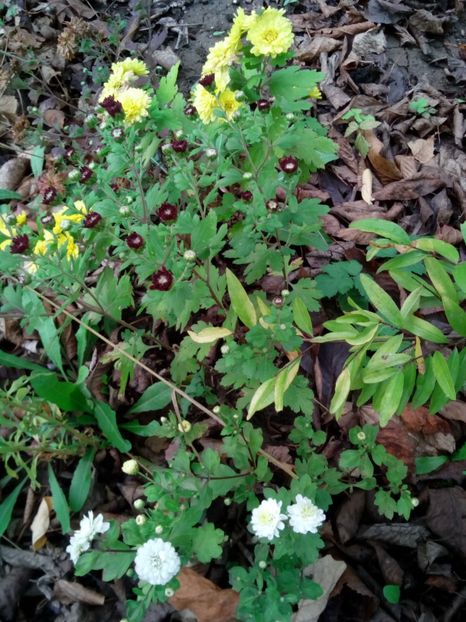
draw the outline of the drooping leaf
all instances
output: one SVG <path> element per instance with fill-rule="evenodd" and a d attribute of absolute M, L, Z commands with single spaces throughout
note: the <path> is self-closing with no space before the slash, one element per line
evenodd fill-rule
<path fill-rule="evenodd" d="M 360 277 L 362 285 L 372 305 L 376 309 L 392 324 L 396 327 L 400 327 L 402 323 L 402 319 L 400 311 L 392 299 L 375 281 L 365 274 L 361 274 Z"/>
<path fill-rule="evenodd" d="M 82 508 L 87 500 L 92 482 L 92 469 L 95 452 L 94 448 L 89 448 L 81 459 L 80 459 L 75 471 L 74 471 L 69 491 L 69 507 L 74 512 L 79 512 Z"/>
<path fill-rule="evenodd" d="M 59 484 L 51 464 L 49 462 L 48 471 L 49 484 L 52 496 L 53 505 L 55 512 L 64 534 L 68 533 L 71 529 L 70 522 L 70 512 L 65 494 Z"/>
<path fill-rule="evenodd" d="M 456 400 L 456 392 L 453 379 L 447 362 L 443 355 L 437 351 L 432 356 L 432 364 L 435 377 L 438 384 L 447 397 L 452 400 Z"/>
<path fill-rule="evenodd" d="M 238 278 L 228 268 L 226 271 L 227 282 L 227 286 L 232 306 L 235 312 L 244 325 L 251 329 L 257 322 L 257 318 L 255 309 L 244 288 Z"/>
<path fill-rule="evenodd" d="M 398 244 L 409 245 L 411 241 L 409 236 L 402 227 L 390 221 L 379 219 L 364 219 L 353 221 L 349 226 L 349 228 L 356 229 L 369 233 L 373 233 L 390 240 Z"/>

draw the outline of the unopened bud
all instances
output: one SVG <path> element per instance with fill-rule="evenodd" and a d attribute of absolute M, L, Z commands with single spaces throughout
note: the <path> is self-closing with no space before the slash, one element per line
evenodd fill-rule
<path fill-rule="evenodd" d="M 137 461 L 133 459 L 132 459 L 125 461 L 122 466 L 122 471 L 127 474 L 132 475 L 136 475 L 139 471 L 139 465 Z"/>
<path fill-rule="evenodd" d="M 123 216 L 131 214 L 130 213 L 130 208 L 127 206 L 123 206 L 119 208 L 119 212 L 121 216 L 122 214 Z"/>
<path fill-rule="evenodd" d="M 419 499 L 415 497 L 414 496 L 411 500 L 411 504 L 413 508 L 415 508 L 419 506 Z"/>
<path fill-rule="evenodd" d="M 207 148 L 205 152 L 206 157 L 211 158 L 215 158 L 217 155 L 217 150 L 213 148 Z"/>
<path fill-rule="evenodd" d="M 281 292 L 281 296 L 284 297 L 286 297 L 290 295 L 290 291 L 287 289 L 283 289 Z"/>
<path fill-rule="evenodd" d="M 223 344 L 220 349 L 221 353 L 224 355 L 228 354 L 230 350 L 229 346 L 227 344 Z"/>
<path fill-rule="evenodd" d="M 182 420 L 178 425 L 178 430 L 182 433 L 186 433 L 190 431 L 192 426 L 191 427 L 191 423 L 187 420 Z"/>
<path fill-rule="evenodd" d="M 155 528 L 155 533 L 158 535 L 162 534 L 163 530 L 163 526 L 161 525 L 157 525 Z"/>
<path fill-rule="evenodd" d="M 361 431 L 357 433 L 357 439 L 362 442 L 366 440 L 366 434 L 362 431 Z"/>
<path fill-rule="evenodd" d="M 191 262 L 195 261 L 196 259 L 196 255 L 195 251 L 191 250 L 186 250 L 183 256 L 186 261 Z"/>
<path fill-rule="evenodd" d="M 137 525 L 140 526 L 144 525 L 147 521 L 147 517 L 145 515 L 141 514 L 137 515 L 135 520 Z"/>
<path fill-rule="evenodd" d="M 173 597 L 175 592 L 174 591 L 172 588 L 166 588 L 165 591 L 165 595 L 168 599 L 169 598 Z"/>
<path fill-rule="evenodd" d="M 145 505 L 145 503 L 143 499 L 136 499 L 133 504 L 133 506 L 137 511 L 141 511 L 144 509 Z"/>
<path fill-rule="evenodd" d="M 242 176 L 244 180 L 250 180 L 253 176 L 251 172 L 244 172 Z"/>
<path fill-rule="evenodd" d="M 258 565 L 260 569 L 265 569 L 267 567 L 267 563 L 263 560 L 259 561 Z"/>
<path fill-rule="evenodd" d="M 221 406 L 217 405 L 213 407 L 213 411 L 216 415 L 217 414 L 220 412 L 220 407 Z"/>

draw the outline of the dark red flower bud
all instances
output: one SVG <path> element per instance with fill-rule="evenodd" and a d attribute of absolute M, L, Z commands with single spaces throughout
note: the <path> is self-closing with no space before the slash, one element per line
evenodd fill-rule
<path fill-rule="evenodd" d="M 83 166 L 80 170 L 81 175 L 80 180 L 83 184 L 84 183 L 88 181 L 92 178 L 93 174 L 93 173 L 92 169 L 87 166 Z"/>
<path fill-rule="evenodd" d="M 19 254 L 23 253 L 28 249 L 29 245 L 29 239 L 27 235 L 23 234 L 13 238 L 10 247 L 10 252 L 13 254 Z"/>
<path fill-rule="evenodd" d="M 48 204 L 52 203 L 57 196 L 57 192 L 56 189 L 52 186 L 48 186 L 45 190 L 43 194 L 43 203 Z"/>
<path fill-rule="evenodd" d="M 196 108 L 193 105 L 189 104 L 191 105 L 187 105 L 184 110 L 184 114 L 187 116 L 194 116 L 197 112 Z"/>
<path fill-rule="evenodd" d="M 212 85 L 213 84 L 215 79 L 215 75 L 212 73 L 204 76 L 199 80 L 199 84 L 204 87 L 208 87 Z"/>
<path fill-rule="evenodd" d="M 133 232 L 127 236 L 126 241 L 128 247 L 137 250 L 143 247 L 144 243 L 144 238 L 139 234 L 135 232 Z"/>
<path fill-rule="evenodd" d="M 157 213 L 160 219 L 164 222 L 171 222 L 176 220 L 178 213 L 178 209 L 175 205 L 168 203 L 163 203 L 158 210 Z"/>
<path fill-rule="evenodd" d="M 279 162 L 280 169 L 284 172 L 288 174 L 294 173 L 298 167 L 298 160 L 292 156 L 285 156 L 280 159 Z"/>
<path fill-rule="evenodd" d="M 152 282 L 151 289 L 162 291 L 168 291 L 171 287 L 173 283 L 173 274 L 164 267 L 163 267 L 153 274 L 151 278 Z"/>
<path fill-rule="evenodd" d="M 188 143 L 187 140 L 181 139 L 182 140 L 174 139 L 171 141 L 171 145 L 174 151 L 178 153 L 185 153 L 188 147 Z"/>
<path fill-rule="evenodd" d="M 257 109 L 261 111 L 267 110 L 270 108 L 271 102 L 268 100 L 265 99 L 261 99 L 257 101 Z"/>
<path fill-rule="evenodd" d="M 102 219 L 102 217 L 99 213 L 95 212 L 89 212 L 86 216 L 84 220 L 83 224 L 85 228 L 94 228 Z"/>
<path fill-rule="evenodd" d="M 111 189 L 115 192 L 117 192 L 120 188 L 120 186 L 118 182 L 116 181 L 114 181 L 109 184 Z"/>
<path fill-rule="evenodd" d="M 113 96 L 109 96 L 104 99 L 101 103 L 101 105 L 107 112 L 111 117 L 114 117 L 121 113 L 123 109 L 121 103 L 114 98 Z"/>
<path fill-rule="evenodd" d="M 252 200 L 253 196 L 252 192 L 250 191 L 244 191 L 243 193 L 242 191 L 241 197 L 244 201 L 249 202 Z"/>

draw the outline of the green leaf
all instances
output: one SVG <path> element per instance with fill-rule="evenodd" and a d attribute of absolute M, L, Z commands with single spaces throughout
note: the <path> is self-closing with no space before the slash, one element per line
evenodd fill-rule
<path fill-rule="evenodd" d="M 437 383 L 448 398 L 452 400 L 456 400 L 456 392 L 453 379 L 447 362 L 441 352 L 435 351 L 432 357 L 432 362 L 433 370 Z"/>
<path fill-rule="evenodd" d="M 441 240 L 433 238 L 421 238 L 412 242 L 412 246 L 426 252 L 432 252 L 442 256 L 453 263 L 457 263 L 459 260 L 459 254 L 457 250 L 453 245 Z"/>
<path fill-rule="evenodd" d="M 381 427 L 385 427 L 397 410 L 403 393 L 404 379 L 404 374 L 400 371 L 390 379 L 384 386 L 384 397 L 379 411 Z"/>
<path fill-rule="evenodd" d="M 0 504 L 0 539 L 6 531 L 10 523 L 15 505 L 20 494 L 25 484 L 29 480 L 25 478 L 18 484 L 8 496 L 6 496 Z"/>
<path fill-rule="evenodd" d="M 48 471 L 49 484 L 52 496 L 53 505 L 55 512 L 64 534 L 68 533 L 71 529 L 70 524 L 70 512 L 65 495 L 57 480 L 51 464 L 49 462 Z"/>
<path fill-rule="evenodd" d="M 74 572 L 76 576 L 82 576 L 88 573 L 92 570 L 103 570 L 102 580 L 109 582 L 122 577 L 127 571 L 134 559 L 135 555 L 134 551 L 112 551 L 108 552 L 90 551 L 81 555 L 76 565 Z"/>
<path fill-rule="evenodd" d="M 30 382 L 38 396 L 57 405 L 61 409 L 67 412 L 90 412 L 90 407 L 88 402 L 83 394 L 79 385 L 69 382 L 64 382 L 59 380 L 56 374 L 42 370 L 43 371 L 33 373 L 30 377 Z"/>
<path fill-rule="evenodd" d="M 23 196 L 16 192 L 2 188 L 0 188 L 0 202 L 14 200 L 21 200 Z"/>
<path fill-rule="evenodd" d="M 247 415 L 247 419 L 249 419 L 258 411 L 270 405 L 274 401 L 275 391 L 275 377 L 267 380 L 258 387 L 254 394 L 252 398 L 249 406 Z"/>
<path fill-rule="evenodd" d="M 88 448 L 86 452 L 79 462 L 73 475 L 69 491 L 69 507 L 74 512 L 80 511 L 84 505 L 88 497 L 92 482 L 92 469 L 95 452 L 94 448 Z"/>
<path fill-rule="evenodd" d="M 307 334 L 312 335 L 313 330 L 311 317 L 307 308 L 303 301 L 300 297 L 295 297 L 292 303 L 293 316 L 293 320 L 300 330 Z"/>
<path fill-rule="evenodd" d="M 448 457 L 443 455 L 437 456 L 420 456 L 415 459 L 415 463 L 416 475 L 423 475 L 431 473 L 439 468 L 448 461 Z"/>
<path fill-rule="evenodd" d="M 207 522 L 195 530 L 193 541 L 193 553 L 201 563 L 208 563 L 213 559 L 219 558 L 222 554 L 222 546 L 225 534 L 221 529 L 217 529 L 212 523 Z"/>
<path fill-rule="evenodd" d="M 404 318 L 401 327 L 404 330 L 408 331 L 424 340 L 440 344 L 447 343 L 447 339 L 440 329 L 429 322 L 423 319 L 413 315 L 411 315 Z"/>
<path fill-rule="evenodd" d="M 363 220 L 353 221 L 349 226 L 349 228 L 356 229 L 369 233 L 373 233 L 390 240 L 398 244 L 408 245 L 412 242 L 409 236 L 402 227 L 390 221 L 379 219 L 361 219 Z"/>
<path fill-rule="evenodd" d="M 122 452 L 128 452 L 131 448 L 131 443 L 122 437 L 117 424 L 115 413 L 109 405 L 103 402 L 96 402 L 94 409 L 94 415 L 98 425 L 105 436 L 110 442 L 112 446 Z"/>
<path fill-rule="evenodd" d="M 226 328 L 209 326 L 210 327 L 205 328 L 198 332 L 187 330 L 188 334 L 192 340 L 196 343 L 202 344 L 209 343 L 213 343 L 219 339 L 224 338 L 231 335 L 232 331 Z"/>
<path fill-rule="evenodd" d="M 295 362 L 281 370 L 275 379 L 274 398 L 275 408 L 277 412 L 281 412 L 283 409 L 283 404 L 284 394 L 293 381 L 299 371 L 300 363 L 300 357 Z"/>
<path fill-rule="evenodd" d="M 171 401 L 172 389 L 166 384 L 162 382 L 156 382 L 148 387 L 138 401 L 132 406 L 128 412 L 128 414 L 134 414 L 142 412 L 155 411 L 160 410 L 167 406 Z"/>
<path fill-rule="evenodd" d="M 347 367 L 345 367 L 338 377 L 336 383 L 335 388 L 335 392 L 330 405 L 330 412 L 335 415 L 344 405 L 349 394 L 351 385 L 351 380 L 350 369 Z"/>
<path fill-rule="evenodd" d="M 393 270 L 408 267 L 418 263 L 425 257 L 425 253 L 421 251 L 410 251 L 399 255 L 398 255 L 390 259 L 380 266 L 377 272 L 381 272 L 387 270 Z"/>
<path fill-rule="evenodd" d="M 376 309 L 392 324 L 397 327 L 400 327 L 402 323 L 402 319 L 400 311 L 390 296 L 371 278 L 365 274 L 361 274 L 360 277 L 362 285 L 372 305 Z"/>
<path fill-rule="evenodd" d="M 39 177 L 41 174 L 43 169 L 44 161 L 45 148 L 40 146 L 36 146 L 32 151 L 30 159 L 31 169 L 33 173 L 34 177 Z"/>
<path fill-rule="evenodd" d="M 158 102 L 160 106 L 164 106 L 174 99 L 177 92 L 177 88 L 176 84 L 180 63 L 176 63 L 170 70 L 164 78 L 163 76 L 160 80 L 159 86 L 156 91 L 156 97 Z"/>
<path fill-rule="evenodd" d="M 447 297 L 443 297 L 442 301 L 445 311 L 446 316 L 452 328 L 461 336 L 466 337 L 466 312 L 461 308 L 459 304 Z"/>
<path fill-rule="evenodd" d="M 457 304 L 459 301 L 456 289 L 448 273 L 440 262 L 436 259 L 429 257 L 424 260 L 428 275 L 441 298 L 448 298 Z"/>
<path fill-rule="evenodd" d="M 25 358 L 20 357 L 7 353 L 0 349 L 0 365 L 4 365 L 6 367 L 18 369 L 26 369 L 26 370 L 42 372 L 45 371 L 43 367 L 39 365 L 29 361 Z"/>
<path fill-rule="evenodd" d="M 420 305 L 420 301 L 422 294 L 422 288 L 418 288 L 410 293 L 404 302 L 400 310 L 402 317 L 405 318 L 418 310 Z"/>
<path fill-rule="evenodd" d="M 340 455 L 339 462 L 339 467 L 344 470 L 352 470 L 360 467 L 361 461 L 361 451 L 352 449 L 343 451 Z"/>
<path fill-rule="evenodd" d="M 392 604 L 396 604 L 399 603 L 400 597 L 400 586 L 393 584 L 388 584 L 384 586 L 383 591 L 384 596 L 387 601 Z"/>
<path fill-rule="evenodd" d="M 233 309 L 243 324 L 249 328 L 251 328 L 256 325 L 257 321 L 256 311 L 244 288 L 238 278 L 228 268 L 226 271 L 227 285 L 228 291 Z"/>

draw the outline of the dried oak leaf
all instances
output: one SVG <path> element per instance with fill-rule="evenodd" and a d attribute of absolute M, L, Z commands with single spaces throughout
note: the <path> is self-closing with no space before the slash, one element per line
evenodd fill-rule
<path fill-rule="evenodd" d="M 458 486 L 448 488 L 434 489 L 429 489 L 429 497 L 430 503 L 428 512 L 426 516 L 426 524 L 432 532 L 442 539 L 442 541 L 454 551 L 466 557 L 466 491 L 462 488 Z"/>
<path fill-rule="evenodd" d="M 297 55 L 298 60 L 308 62 L 312 61 L 314 58 L 318 58 L 321 53 L 328 53 L 332 52 L 341 46 L 341 42 L 340 40 L 325 36 L 317 36 L 312 38 L 299 48 Z"/>
<path fill-rule="evenodd" d="M 376 200 L 413 200 L 432 193 L 445 185 L 445 181 L 442 178 L 431 173 L 426 174 L 421 171 L 412 178 L 394 182 L 387 185 L 383 188 L 375 192 L 373 198 Z"/>
<path fill-rule="evenodd" d="M 377 176 L 384 185 L 395 181 L 401 180 L 404 176 L 394 161 L 389 160 L 372 149 L 370 149 L 368 153 L 368 158 Z"/>
<path fill-rule="evenodd" d="M 178 577 L 180 583 L 180 587 L 175 594 L 168 602 L 179 611 L 187 609 L 196 615 L 198 622 L 227 622 L 234 619 L 239 596 L 239 594 L 231 589 L 221 589 L 212 582 L 190 568 L 184 567 Z"/>

